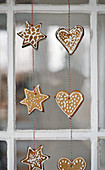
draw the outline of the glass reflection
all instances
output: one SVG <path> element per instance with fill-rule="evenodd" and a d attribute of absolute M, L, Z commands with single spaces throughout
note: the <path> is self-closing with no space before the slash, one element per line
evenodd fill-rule
<path fill-rule="evenodd" d="M 105 37 L 104 39 L 105 35 L 105 15 L 98 15 L 98 56 L 99 72 L 99 82 L 98 80 L 99 86 L 99 128 L 105 128 Z"/>
<path fill-rule="evenodd" d="M 0 22 L 1 20 L 0 25 L 0 42 L 4 42 L 0 44 L 0 130 L 6 130 L 7 126 L 7 61 L 8 63 L 7 58 L 7 38 L 6 23 L 6 15 L 4 14 L 0 14 Z"/>
<path fill-rule="evenodd" d="M 65 157 L 70 159 L 70 151 L 68 151 L 70 147 L 70 141 L 36 141 L 36 148 L 41 145 L 43 145 L 43 153 L 49 155 L 50 157 L 44 164 L 44 169 L 54 170 L 58 170 L 57 166 L 57 162 L 60 158 Z M 82 157 L 86 160 L 87 164 L 87 166 L 86 170 L 90 170 L 91 168 L 91 146 L 90 141 L 73 141 L 73 159 L 77 157 Z M 32 141 L 17 141 L 17 149 L 16 147 L 17 155 L 17 170 L 25 170 L 27 167 L 27 165 L 20 163 L 20 160 L 26 157 L 27 150 L 27 146 L 31 146 L 33 149 L 33 145 Z"/>
<path fill-rule="evenodd" d="M 105 0 L 98 0 L 98 3 L 103 4 L 105 4 Z"/>
<path fill-rule="evenodd" d="M 99 160 L 100 166 L 99 164 L 100 170 L 104 170 L 105 168 L 105 140 L 100 140 L 99 146 L 100 144 L 100 149 L 98 154 L 100 161 Z M 101 156 L 100 157 L 100 155 L 101 155 Z"/>
<path fill-rule="evenodd" d="M 40 84 L 43 94 L 50 94 L 50 99 L 44 103 L 44 108 L 45 112 L 40 112 L 36 110 L 35 113 L 35 123 L 36 129 L 61 129 L 65 128 L 69 129 L 70 121 L 66 116 L 59 108 L 56 103 L 54 99 L 55 94 L 59 91 L 63 89 L 68 91 L 68 86 L 69 88 L 68 81 L 69 67 L 68 54 L 67 52 L 60 43 L 55 37 L 55 32 L 58 27 L 67 27 L 67 14 L 34 14 L 35 24 L 39 23 L 43 21 L 41 32 L 47 35 L 47 39 L 39 42 L 39 47 L 38 51 L 35 51 L 35 85 Z M 84 94 L 85 98 L 84 102 L 73 119 L 73 128 L 90 128 L 90 110 L 91 104 L 90 106 L 91 101 L 90 94 L 90 55 L 89 57 L 90 40 L 89 15 L 85 14 L 72 14 L 71 19 L 71 27 L 79 24 L 83 26 L 85 30 L 85 34 L 83 39 L 80 44 L 77 50 L 71 57 L 71 64 L 72 86 L 72 90 L 80 90 Z M 16 35 L 16 55 L 15 53 L 16 59 L 16 94 L 17 104 L 16 127 L 19 129 L 33 129 L 32 121 L 33 117 L 32 114 L 28 115 L 27 111 L 27 107 L 19 104 L 19 101 L 24 98 L 24 88 L 28 88 L 28 89 L 32 90 L 32 60 L 31 53 L 32 49 L 31 47 L 21 48 L 23 39 Z M 25 27 L 25 22 L 26 18 L 31 24 L 31 15 L 27 14 L 16 14 L 16 33 L 24 29 Z"/>
<path fill-rule="evenodd" d="M 6 0 L 0 0 L 0 5 L 2 3 L 6 3 Z"/>
<path fill-rule="evenodd" d="M 63 4 L 68 4 L 68 0 L 56 0 L 58 1 L 54 0 L 53 1 L 47 0 L 34 0 L 34 3 L 37 4 L 60 4 L 58 5 Z M 70 3 L 73 4 L 82 4 L 87 3 L 90 1 L 88 0 L 71 0 Z M 19 4 L 31 4 L 31 0 L 16 0 L 16 3 Z"/>
<path fill-rule="evenodd" d="M 6 142 L 2 141 L 0 141 L 0 170 L 7 170 L 7 146 Z"/>

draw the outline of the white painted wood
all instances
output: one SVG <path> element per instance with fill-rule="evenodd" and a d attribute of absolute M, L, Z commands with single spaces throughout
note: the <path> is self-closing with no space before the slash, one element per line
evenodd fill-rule
<path fill-rule="evenodd" d="M 97 1 L 95 0 L 89 0 L 89 4 L 83 5 L 71 5 L 71 13 L 86 13 L 90 14 L 90 29 L 95 31 L 94 32 L 94 33 L 91 31 L 91 44 L 90 48 L 91 70 L 91 129 L 84 130 L 73 130 L 73 140 L 90 140 L 91 142 L 91 170 L 100 170 L 100 166 L 95 162 L 99 162 L 98 159 L 98 139 L 105 139 L 105 130 L 103 129 L 102 128 L 99 132 L 98 129 L 98 82 L 97 53 L 97 13 L 101 14 L 99 13 L 105 14 L 105 5 L 97 5 Z M 7 0 L 7 4 L 0 5 L 0 13 L 7 13 L 7 20 L 8 42 L 8 130 L 6 131 L 0 131 L 0 141 L 4 140 L 7 141 L 7 152 L 8 170 L 12 170 L 16 169 L 16 167 L 15 160 L 16 162 L 15 141 L 17 140 L 32 140 L 33 131 L 31 130 L 15 130 L 15 117 L 16 113 L 15 104 L 15 74 L 14 76 L 15 68 L 15 58 L 13 49 L 14 49 L 14 12 L 22 13 L 26 13 L 30 12 L 31 6 L 32 5 L 15 5 L 14 0 Z M 66 130 L 62 129 L 63 130 L 38 130 L 34 133 L 36 133 L 36 140 L 70 140 L 70 131 L 71 130 L 67 129 Z M 67 13 L 68 11 L 68 6 L 66 5 L 34 5 L 34 12 L 41 13 Z"/>
<path fill-rule="evenodd" d="M 14 170 L 15 162 L 15 154 L 14 149 L 15 151 L 15 144 L 14 139 L 12 136 L 9 140 L 8 138 L 7 145 L 7 159 L 8 157 L 7 162 L 7 166 L 8 170 Z"/>
<path fill-rule="evenodd" d="M 35 133 L 36 140 L 70 140 L 70 130 L 68 129 L 64 130 L 64 129 L 60 130 L 36 130 Z M 33 135 L 33 131 L 31 130 L 16 130 L 14 134 L 13 134 L 9 132 L 0 132 L 0 140 L 5 140 L 12 137 L 13 138 L 17 140 L 32 140 L 33 136 L 31 135 Z M 90 140 L 92 138 L 93 134 L 92 134 L 91 130 L 73 130 L 73 140 Z"/>
<path fill-rule="evenodd" d="M 58 6 L 52 5 L 34 5 L 34 12 L 41 13 L 68 13 L 68 6 L 66 5 L 56 5 Z M 71 13 L 90 13 L 94 10 L 100 13 L 101 13 L 105 14 L 105 5 L 98 5 L 90 4 L 92 5 L 87 4 L 89 5 L 71 5 Z M 31 8 L 31 5 L 22 5 L 24 4 L 20 5 L 16 5 L 6 4 L 8 5 L 4 4 L 6 5 L 2 4 L 4 5 L 0 5 L 0 13 L 2 13 L 7 12 L 11 7 L 14 12 L 23 13 L 29 13 Z"/>
<path fill-rule="evenodd" d="M 66 5 L 55 5 L 57 6 L 53 5 L 34 5 L 34 12 L 41 13 L 68 13 L 68 6 Z M 105 13 L 105 5 L 98 5 L 90 4 L 92 5 L 86 4 L 88 5 L 71 5 L 71 13 L 90 13 L 94 10 L 98 12 L 98 11 L 102 13 Z M 32 5 L 22 5 L 24 4 L 20 5 L 2 4 L 4 5 L 0 5 L 0 13 L 8 11 L 11 7 L 13 11 L 21 13 L 21 12 L 26 13 L 30 12 L 31 6 Z"/>
<path fill-rule="evenodd" d="M 15 84 L 14 79 L 14 73 L 15 67 L 14 69 L 15 63 L 14 52 L 13 48 L 14 50 L 14 15 L 12 7 L 12 0 L 8 3 L 10 3 L 9 6 L 7 14 L 7 25 L 8 41 L 8 127 L 7 134 L 8 144 L 7 151 L 8 155 L 7 153 L 8 169 L 11 170 L 9 169 L 13 170 L 14 168 L 15 161 L 13 160 L 15 160 L 14 156 L 15 152 L 14 147 L 14 120 L 15 110 L 14 105 L 15 107 L 14 88 Z"/>
<path fill-rule="evenodd" d="M 98 78 L 97 74 L 98 76 L 97 59 L 97 11 L 94 9 L 91 14 L 90 26 L 91 30 L 94 30 L 94 32 L 91 31 L 91 51 L 90 49 L 91 53 L 91 124 L 93 135 L 92 143 L 91 148 L 91 155 L 92 169 L 98 170 L 97 163 L 93 163 L 96 161 L 94 160 L 98 160 L 97 151 L 97 141 L 98 125 Z"/>

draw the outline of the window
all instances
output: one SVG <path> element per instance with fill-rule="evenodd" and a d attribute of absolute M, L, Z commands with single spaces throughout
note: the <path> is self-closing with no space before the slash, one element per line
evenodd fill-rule
<path fill-rule="evenodd" d="M 105 31 L 105 8 L 104 1 L 100 0 L 71 0 L 71 27 L 78 25 L 82 25 L 85 31 L 85 35 L 82 40 L 77 51 L 71 57 L 72 90 L 79 90 L 84 94 L 85 98 L 84 102 L 78 112 L 73 118 L 73 158 L 81 156 L 87 161 L 87 170 L 104 170 L 105 165 L 104 161 L 105 129 L 105 119 L 104 112 L 105 108 L 104 77 Z M 32 49 L 31 47 L 21 48 L 22 44 L 22 39 L 16 33 L 24 29 L 26 20 L 31 23 L 31 0 L 10 0 L 0 2 L 0 71 L 0 156 L 0 169 L 15 170 L 24 170 L 28 167 L 23 164 L 19 161 L 26 156 L 27 146 L 33 146 L 32 139 L 33 132 L 32 115 L 28 115 L 26 107 L 19 104 L 20 100 L 24 98 L 24 88 L 32 89 L 32 66 L 31 55 Z M 35 111 L 36 147 L 42 144 L 44 147 L 44 152 L 52 157 L 45 163 L 45 169 L 55 170 L 58 159 L 62 157 L 66 157 L 70 158 L 70 120 L 62 112 L 54 101 L 54 96 L 59 90 L 63 89 L 68 91 L 68 54 L 61 44 L 58 41 L 55 36 L 55 32 L 58 27 L 68 27 L 68 13 L 67 0 L 60 0 L 56 1 L 46 0 L 34 0 L 34 24 L 42 22 L 42 26 L 41 31 L 47 35 L 47 39 L 41 42 L 40 42 L 38 51 L 35 51 L 35 85 L 40 84 L 43 93 L 50 95 L 50 99 L 44 103 L 45 113 Z"/>

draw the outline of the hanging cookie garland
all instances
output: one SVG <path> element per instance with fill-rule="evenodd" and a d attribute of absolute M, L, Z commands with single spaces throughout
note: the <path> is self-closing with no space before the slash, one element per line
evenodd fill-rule
<path fill-rule="evenodd" d="M 57 163 L 57 168 L 60 170 L 85 170 L 86 168 L 86 164 L 85 160 L 81 157 L 78 157 L 73 160 L 72 149 L 72 118 L 76 112 L 77 112 L 84 100 L 84 96 L 80 91 L 76 90 L 71 92 L 71 63 L 70 59 L 71 55 L 75 52 L 78 46 L 82 39 L 84 34 L 84 30 L 82 26 L 78 25 L 70 29 L 70 0 L 68 0 L 68 6 L 69 10 L 68 15 L 69 16 L 68 20 L 69 26 L 69 30 L 68 30 L 65 28 L 59 28 L 56 32 L 56 38 L 58 39 L 68 52 L 69 54 L 69 93 L 66 91 L 62 90 L 56 93 L 55 100 L 58 105 L 63 112 L 70 118 L 70 126 L 71 132 L 70 130 L 71 136 L 71 160 L 70 160 L 67 158 L 60 158 L 60 159 Z"/>
<path fill-rule="evenodd" d="M 36 109 L 43 112 L 44 110 L 43 102 L 45 102 L 49 97 L 49 95 L 42 94 L 41 91 L 40 87 L 38 84 L 37 86 L 33 91 L 26 89 L 24 89 L 26 98 L 21 101 L 20 104 L 25 105 L 27 106 L 28 110 L 28 114 L 30 114 Z"/>
<path fill-rule="evenodd" d="M 84 99 L 84 98 L 83 94 L 79 91 L 76 90 L 71 92 L 70 95 L 67 91 L 61 90 L 63 91 L 60 91 L 56 94 L 55 99 L 57 103 L 60 108 L 68 117 L 69 118 L 73 117 L 73 116 L 77 111 L 81 105 Z"/>
<path fill-rule="evenodd" d="M 44 170 L 44 166 L 43 165 L 45 161 L 50 157 L 48 156 L 43 154 L 42 152 L 43 146 L 41 145 L 36 149 L 34 150 L 30 147 L 27 148 L 27 157 L 25 157 L 25 158 L 21 160 L 21 162 L 28 165 L 28 169 L 30 170 L 34 170 L 34 169 L 38 168 L 42 170 Z"/>
<path fill-rule="evenodd" d="M 79 44 L 82 39 L 84 34 L 84 30 L 82 26 L 77 25 L 77 26 L 74 27 L 69 30 L 68 30 L 65 28 L 59 28 L 56 32 L 56 37 L 66 49 L 71 56 L 76 50 Z"/>
<path fill-rule="evenodd" d="M 32 24 L 26 21 L 25 26 L 26 26 L 25 30 L 21 31 L 22 32 L 17 33 L 23 40 L 22 48 L 30 45 L 32 46 L 32 58 L 33 76 L 33 91 L 32 91 L 28 89 L 24 89 L 25 94 L 25 98 L 21 101 L 20 100 L 20 104 L 27 106 L 28 110 L 28 114 L 34 113 L 33 114 L 33 150 L 32 148 L 28 146 L 27 149 L 27 157 L 26 157 L 19 162 L 21 162 L 28 165 L 28 170 L 33 170 L 37 168 L 43 170 L 44 170 L 44 162 L 50 157 L 48 156 L 43 154 L 42 151 L 43 147 L 42 145 L 35 149 L 35 119 L 34 112 L 36 109 L 43 112 L 44 110 L 43 102 L 45 102 L 51 96 L 44 94 L 42 94 L 41 90 L 40 85 L 37 85 L 35 89 L 35 85 L 34 78 L 35 78 L 34 73 L 34 49 L 37 50 L 38 48 L 39 41 L 45 39 L 47 36 L 40 32 L 41 26 L 42 25 L 41 23 L 34 26 L 33 25 L 33 0 L 32 1 Z"/>
<path fill-rule="evenodd" d="M 23 41 L 22 47 L 25 47 L 30 45 L 37 50 L 38 49 L 38 45 L 39 41 L 45 39 L 47 36 L 41 33 L 40 31 L 42 23 L 38 24 L 34 26 L 33 27 L 33 23 L 32 25 L 28 22 L 26 20 L 25 26 L 26 26 L 25 30 L 21 31 L 22 32 L 17 33 L 23 40 Z"/>
<path fill-rule="evenodd" d="M 62 158 L 59 160 L 57 165 L 59 170 L 85 170 L 86 166 L 86 163 L 84 159 L 80 157 L 75 158 L 72 162 L 68 159 L 66 158 Z"/>

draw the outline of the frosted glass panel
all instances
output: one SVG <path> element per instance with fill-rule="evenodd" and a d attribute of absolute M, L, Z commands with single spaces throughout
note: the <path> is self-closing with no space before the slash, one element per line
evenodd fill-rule
<path fill-rule="evenodd" d="M 69 69 L 68 53 L 56 38 L 55 33 L 58 27 L 67 27 L 68 23 L 67 22 L 68 14 L 34 14 L 34 25 L 43 21 L 41 32 L 42 32 L 48 36 L 45 40 L 39 42 L 39 49 L 35 53 L 35 85 L 40 84 L 43 94 L 50 94 L 50 98 L 44 104 L 44 108 L 45 112 L 35 111 L 36 129 L 53 129 L 70 128 L 70 121 L 64 113 L 60 109 L 57 105 L 54 99 L 55 94 L 62 89 L 68 91 L 69 87 L 68 79 Z M 77 24 L 84 26 L 84 37 L 79 46 L 76 52 L 72 55 L 71 60 L 72 90 L 80 90 L 84 94 L 85 100 L 81 107 L 73 118 L 73 128 L 90 128 L 90 112 L 91 104 L 90 106 L 91 101 L 90 94 L 90 27 L 89 22 L 90 24 L 89 15 L 87 14 L 71 14 L 71 28 Z M 22 48 L 22 41 L 23 41 L 20 37 L 16 35 L 16 49 L 15 53 L 16 59 L 16 98 L 17 104 L 16 127 L 19 129 L 32 129 L 32 118 L 33 118 L 32 114 L 28 115 L 27 111 L 27 107 L 19 104 L 19 103 L 24 97 L 24 88 L 28 88 L 28 89 L 32 90 L 32 59 L 31 54 L 32 50 L 31 46 Z M 27 20 L 31 22 L 31 15 L 27 14 L 16 14 L 16 30 L 15 28 L 16 33 L 22 30 L 24 30 L 25 26 L 25 21 Z"/>
<path fill-rule="evenodd" d="M 56 0 L 58 1 L 54 0 L 53 1 L 49 0 L 34 0 L 34 3 L 37 4 L 60 4 L 58 5 L 63 4 L 67 4 L 68 2 L 68 0 Z M 90 1 L 88 0 L 70 0 L 70 3 L 73 4 L 82 4 L 87 3 Z M 16 0 L 16 3 L 19 4 L 31 4 L 31 0 Z"/>
<path fill-rule="evenodd" d="M 6 130 L 7 128 L 7 62 L 8 64 L 7 57 L 7 19 L 6 14 L 0 14 L 0 43 L 1 41 L 0 46 L 0 130 Z"/>
<path fill-rule="evenodd" d="M 7 170 L 7 146 L 6 142 L 2 141 L 0 141 L 0 170 Z"/>
<path fill-rule="evenodd" d="M 98 18 L 98 56 L 99 72 L 99 82 L 98 80 L 99 84 L 99 127 L 101 128 L 105 128 L 105 15 L 99 15 Z"/>
<path fill-rule="evenodd" d="M 58 170 L 57 166 L 57 162 L 60 158 L 65 157 L 69 159 L 70 159 L 70 141 L 36 141 L 36 148 L 41 145 L 43 145 L 43 153 L 50 156 L 50 160 L 49 158 L 44 164 L 44 169 L 47 170 Z M 91 146 L 90 141 L 73 141 L 73 159 L 77 157 L 83 157 L 87 163 L 87 167 L 86 170 L 90 170 L 91 168 Z M 17 149 L 16 147 L 17 155 L 17 170 L 26 170 L 28 166 L 24 164 L 20 163 L 20 159 L 21 160 L 26 157 L 27 149 L 28 146 L 33 147 L 33 145 L 32 141 L 17 141 Z"/>

